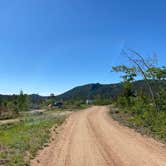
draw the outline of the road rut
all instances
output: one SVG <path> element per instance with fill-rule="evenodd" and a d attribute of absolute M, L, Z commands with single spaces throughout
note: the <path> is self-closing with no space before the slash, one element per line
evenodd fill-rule
<path fill-rule="evenodd" d="M 133 130 L 126 127 L 120 125 L 111 118 L 108 114 L 108 107 L 104 106 L 95 106 L 79 112 L 74 113 L 68 118 L 66 122 L 63 126 L 58 136 L 56 134 L 52 137 L 56 139 L 50 143 L 51 144 L 40 152 L 35 159 L 31 161 L 31 166 L 166 166 L 166 150 L 164 145 L 150 138 L 141 135 Z"/>

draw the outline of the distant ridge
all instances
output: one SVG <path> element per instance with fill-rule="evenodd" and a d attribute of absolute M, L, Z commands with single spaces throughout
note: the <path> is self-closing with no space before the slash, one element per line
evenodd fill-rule
<path fill-rule="evenodd" d="M 112 97 L 114 98 L 121 94 L 123 92 L 123 88 L 121 84 L 120 83 L 114 84 L 109 84 L 91 83 L 93 84 L 89 84 L 76 87 L 60 95 L 56 96 L 57 99 L 69 100 L 70 99 L 80 99 L 93 98 L 98 95 L 108 98 Z M 140 81 L 135 81 L 133 84 L 133 90 L 137 90 L 138 91 L 142 89 L 144 92 L 148 94 L 148 90 L 146 85 L 144 81 L 142 80 L 138 80 Z M 165 86 L 166 81 L 154 81 L 156 82 L 150 81 L 151 85 L 152 85 L 153 89 L 155 89 L 160 86 Z"/>
<path fill-rule="evenodd" d="M 80 98 L 84 99 L 87 98 L 92 98 L 98 95 L 102 95 L 108 97 L 112 96 L 113 98 L 116 94 L 117 96 L 122 90 L 122 86 L 119 84 L 105 84 L 95 83 L 91 83 L 93 84 L 89 84 L 81 86 L 76 87 L 56 97 L 59 98 L 64 99 L 64 100 Z"/>
<path fill-rule="evenodd" d="M 90 83 L 92 84 L 81 85 L 83 86 L 78 86 L 62 94 L 56 96 L 54 97 L 58 100 L 62 99 L 64 100 L 77 99 L 82 99 L 93 98 L 99 95 L 100 96 L 107 98 L 115 98 L 123 92 L 123 88 L 121 83 L 111 84 L 106 84 L 94 83 Z M 149 93 L 148 89 L 144 81 L 142 80 L 138 80 L 140 81 L 135 81 L 133 84 L 133 90 L 141 91 L 141 90 L 147 94 Z M 30 94 L 32 95 L 28 95 L 30 100 L 34 103 L 37 101 L 39 102 L 39 101 L 50 98 L 48 97 L 50 96 L 41 96 L 37 94 Z M 158 81 L 152 82 L 154 81 L 150 81 L 152 86 L 154 90 L 158 88 L 159 86 L 162 87 L 166 86 L 166 81 Z M 5 100 L 3 99 L 8 100 L 13 99 L 18 95 L 4 95 L 0 94 L 0 101 Z"/>

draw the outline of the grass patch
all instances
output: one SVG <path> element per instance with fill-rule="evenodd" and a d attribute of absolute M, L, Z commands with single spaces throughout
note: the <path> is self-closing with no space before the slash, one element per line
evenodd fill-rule
<path fill-rule="evenodd" d="M 15 166 L 19 166 L 28 165 L 30 159 L 34 157 L 37 151 L 42 148 L 45 143 L 48 143 L 50 136 L 50 130 L 54 125 L 58 125 L 62 124 L 65 118 L 65 116 L 61 116 L 55 117 L 50 114 L 46 113 L 46 114 L 35 116 L 37 115 L 30 115 L 26 117 L 23 121 L 15 124 L 1 125 L 0 128 L 0 165 Z"/>

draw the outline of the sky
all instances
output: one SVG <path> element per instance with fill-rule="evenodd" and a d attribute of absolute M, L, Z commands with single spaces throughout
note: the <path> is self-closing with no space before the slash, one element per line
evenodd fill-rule
<path fill-rule="evenodd" d="M 47 0 L 5 0 L 0 2 L 0 92 L 2 94 L 8 94 L 19 93 L 20 89 L 27 93 L 37 93 L 43 95 L 48 95 L 51 93 L 59 94 L 76 86 L 91 83 L 114 83 L 119 81 L 119 76 L 110 72 L 112 66 L 126 63 L 127 59 L 120 53 L 122 49 L 133 49 L 140 52 L 144 56 L 149 56 L 156 52 L 160 65 L 166 65 L 166 1 L 162 0 L 124 0 Z"/>

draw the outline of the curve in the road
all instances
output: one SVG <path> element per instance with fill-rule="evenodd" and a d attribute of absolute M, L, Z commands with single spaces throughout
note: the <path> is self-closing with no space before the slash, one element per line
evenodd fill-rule
<path fill-rule="evenodd" d="M 166 166 L 166 151 L 162 144 L 150 138 L 141 135 L 133 130 L 126 127 L 120 125 L 109 117 L 107 113 L 109 108 L 104 106 L 100 107 L 99 106 L 95 106 L 90 108 L 73 114 L 69 117 L 64 125 L 62 130 L 59 135 L 57 139 L 50 144 L 50 146 L 41 151 L 37 157 L 31 162 L 31 166 Z M 57 135 L 54 136 L 57 137 Z"/>

